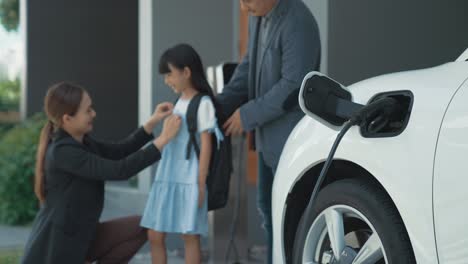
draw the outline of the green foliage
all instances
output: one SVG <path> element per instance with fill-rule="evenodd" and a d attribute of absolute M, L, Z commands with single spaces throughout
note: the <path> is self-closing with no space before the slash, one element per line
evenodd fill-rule
<path fill-rule="evenodd" d="M 20 93 L 20 83 L 19 79 L 17 79 L 13 81 L 6 80 L 0 82 L 0 111 L 18 111 L 19 109 Z"/>
<path fill-rule="evenodd" d="M 26 224 L 32 221 L 38 209 L 38 202 L 34 194 L 34 178 L 35 158 L 39 136 L 46 119 L 43 114 L 37 114 L 7 131 L 0 139 L 0 222 L 7 224 L 16 224 L 14 225 Z"/>
<path fill-rule="evenodd" d="M 0 249 L 0 264 L 15 264 L 20 263 L 21 256 L 23 255 L 23 250 L 21 249 Z"/>
<path fill-rule="evenodd" d="M 19 0 L 0 0 L 0 21 L 3 26 L 4 26 L 5 30 L 9 32 L 18 30 L 19 20 Z"/>
<path fill-rule="evenodd" d="M 4 123 L 0 122 L 0 139 L 2 138 L 5 133 L 15 125 L 14 123 Z"/>

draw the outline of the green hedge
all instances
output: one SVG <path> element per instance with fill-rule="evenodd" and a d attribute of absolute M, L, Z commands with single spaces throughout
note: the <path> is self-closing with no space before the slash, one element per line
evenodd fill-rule
<path fill-rule="evenodd" d="M 15 264 L 20 263 L 21 257 L 23 254 L 23 249 L 17 248 L 12 249 L 8 248 L 4 249 L 0 248 L 0 264 Z"/>
<path fill-rule="evenodd" d="M 10 31 L 9 32 L 18 30 L 19 22 L 19 0 L 1 0 L 0 3 L 0 21 L 6 31 Z"/>
<path fill-rule="evenodd" d="M 17 79 L 12 81 L 8 80 L 0 81 L 0 111 L 17 111 L 19 110 L 20 98 L 20 83 L 19 79 Z"/>
<path fill-rule="evenodd" d="M 32 221 L 38 209 L 38 203 L 35 197 L 33 189 L 34 178 L 35 158 L 38 140 L 41 130 L 45 122 L 45 117 L 41 113 L 34 116 L 10 129 L 0 139 L 0 222 L 7 224 L 12 224 L 17 225 L 26 224 Z"/>
<path fill-rule="evenodd" d="M 8 130 L 10 130 L 13 126 L 14 128 L 15 123 L 1 123 L 0 121 L 0 139 L 2 138 L 4 134 L 8 132 Z"/>

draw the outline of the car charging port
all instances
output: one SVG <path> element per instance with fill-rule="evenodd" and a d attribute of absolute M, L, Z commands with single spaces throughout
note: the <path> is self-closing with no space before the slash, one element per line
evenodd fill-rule
<path fill-rule="evenodd" d="M 307 209 L 312 206 L 318 194 L 318 191 L 325 177 L 332 162 L 336 151 L 342 139 L 351 127 L 358 125 L 361 129 L 361 134 L 364 130 L 363 136 L 372 137 L 389 137 L 401 134 L 408 123 L 413 101 L 413 97 L 411 91 L 396 91 L 394 92 L 382 93 L 375 96 L 365 105 L 361 105 L 334 95 L 327 97 L 324 105 L 327 112 L 333 109 L 334 113 L 341 118 L 348 120 L 343 126 L 334 143 L 315 185 Z"/>
<path fill-rule="evenodd" d="M 336 151 L 341 141 L 347 132 L 354 126 L 359 126 L 363 137 L 377 137 L 381 138 L 386 137 L 393 137 L 402 133 L 408 124 L 413 104 L 413 94 L 409 91 L 396 91 L 380 93 L 376 95 L 365 105 L 353 102 L 351 93 L 340 84 L 318 72 L 311 72 L 305 78 L 299 94 L 299 102 L 301 107 L 306 114 L 323 120 L 335 126 L 342 126 L 335 140 L 326 160 L 318 177 L 306 209 L 308 211 L 312 210 L 313 205 L 315 201 L 322 183 L 332 163 Z M 297 232 L 304 232 L 306 231 L 298 229 Z"/>
<path fill-rule="evenodd" d="M 370 111 L 361 119 L 363 119 L 360 125 L 360 131 L 363 137 L 369 138 L 392 137 L 400 135 L 405 129 L 409 121 L 413 103 L 413 94 L 409 91 L 393 91 L 390 92 L 378 94 L 369 101 L 368 105 L 380 101 L 387 102 L 387 104 L 379 107 L 374 111 Z"/>

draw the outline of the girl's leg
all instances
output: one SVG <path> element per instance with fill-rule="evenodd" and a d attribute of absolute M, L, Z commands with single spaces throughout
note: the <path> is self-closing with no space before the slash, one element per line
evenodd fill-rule
<path fill-rule="evenodd" d="M 163 233 L 148 229 L 148 238 L 150 242 L 151 250 L 152 264 L 166 264 L 167 262 L 167 256 L 165 242 L 165 233 Z"/>
<path fill-rule="evenodd" d="M 201 262 L 201 255 L 200 236 L 198 235 L 183 235 L 183 237 L 185 245 L 185 263 L 188 264 L 200 264 Z"/>

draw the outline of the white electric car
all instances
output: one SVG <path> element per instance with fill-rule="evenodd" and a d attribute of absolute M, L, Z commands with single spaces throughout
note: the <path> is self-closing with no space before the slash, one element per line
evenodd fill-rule
<path fill-rule="evenodd" d="M 273 221 L 274 241 L 273 258 L 275 263 L 345 264 L 358 263 L 387 263 L 396 264 L 419 263 L 427 264 L 436 263 L 468 264 L 468 50 L 455 61 L 433 68 L 384 75 L 356 83 L 346 88 L 317 72 L 310 73 L 305 77 L 299 96 L 301 107 L 306 114 L 292 132 L 284 148 L 276 173 L 273 189 Z M 329 100 L 333 94 L 345 101 L 368 105 L 382 98 L 390 98 L 399 106 L 389 114 L 375 113 L 368 120 L 350 128 L 339 144 L 315 199 L 310 199 L 318 178 L 338 135 L 348 120 L 339 116 L 339 104 L 324 105 L 324 110 L 316 109 L 315 104 Z M 316 86 L 324 88 L 313 95 Z"/>

